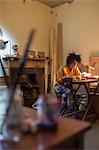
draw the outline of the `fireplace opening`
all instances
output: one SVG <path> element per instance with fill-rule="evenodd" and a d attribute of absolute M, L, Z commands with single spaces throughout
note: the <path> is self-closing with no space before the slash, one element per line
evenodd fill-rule
<path fill-rule="evenodd" d="M 24 105 L 25 106 L 31 107 L 34 102 L 35 104 L 35 102 L 37 99 L 40 93 L 41 95 L 44 91 L 44 77 L 43 73 L 44 75 L 43 69 L 34 69 L 31 71 L 28 70 L 27 72 L 23 73 L 25 74 L 21 77 L 20 84 L 21 90 L 23 91 Z"/>

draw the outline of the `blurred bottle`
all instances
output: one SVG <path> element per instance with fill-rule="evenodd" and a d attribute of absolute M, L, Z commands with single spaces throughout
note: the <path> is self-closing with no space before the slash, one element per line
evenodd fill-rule
<path fill-rule="evenodd" d="M 22 91 L 21 91 L 19 86 L 18 85 L 15 93 L 13 102 L 9 111 L 9 113 L 6 119 L 6 121 L 3 128 L 3 133 L 5 140 L 16 142 L 19 142 L 21 137 L 21 133 L 20 129 L 21 123 L 21 117 L 23 101 L 23 95 Z"/>

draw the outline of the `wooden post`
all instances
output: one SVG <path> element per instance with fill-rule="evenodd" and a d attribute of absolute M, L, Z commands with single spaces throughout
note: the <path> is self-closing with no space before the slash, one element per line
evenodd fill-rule
<path fill-rule="evenodd" d="M 57 26 L 57 36 L 58 34 L 57 39 L 58 53 L 58 68 L 63 65 L 63 41 L 62 28 L 62 23 L 59 23 Z"/>

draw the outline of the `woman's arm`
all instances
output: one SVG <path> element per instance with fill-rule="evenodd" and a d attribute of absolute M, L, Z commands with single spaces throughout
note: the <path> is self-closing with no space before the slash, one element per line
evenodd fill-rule
<path fill-rule="evenodd" d="M 75 73 L 74 77 L 78 78 L 76 79 L 81 79 L 81 73 L 78 67 L 76 65 L 75 69 Z"/>

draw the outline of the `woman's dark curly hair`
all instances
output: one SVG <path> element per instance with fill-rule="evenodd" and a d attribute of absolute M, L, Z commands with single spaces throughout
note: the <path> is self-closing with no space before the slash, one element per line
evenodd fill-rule
<path fill-rule="evenodd" d="M 67 66 L 75 62 L 75 58 L 74 55 L 68 55 L 66 60 L 66 64 Z"/>
<path fill-rule="evenodd" d="M 78 63 L 81 61 L 81 56 L 80 55 L 76 55 L 75 58 Z"/>
<path fill-rule="evenodd" d="M 74 54 L 76 53 L 74 51 L 73 53 L 69 53 L 69 56 L 73 56 L 78 63 L 81 61 L 81 55 Z"/>

